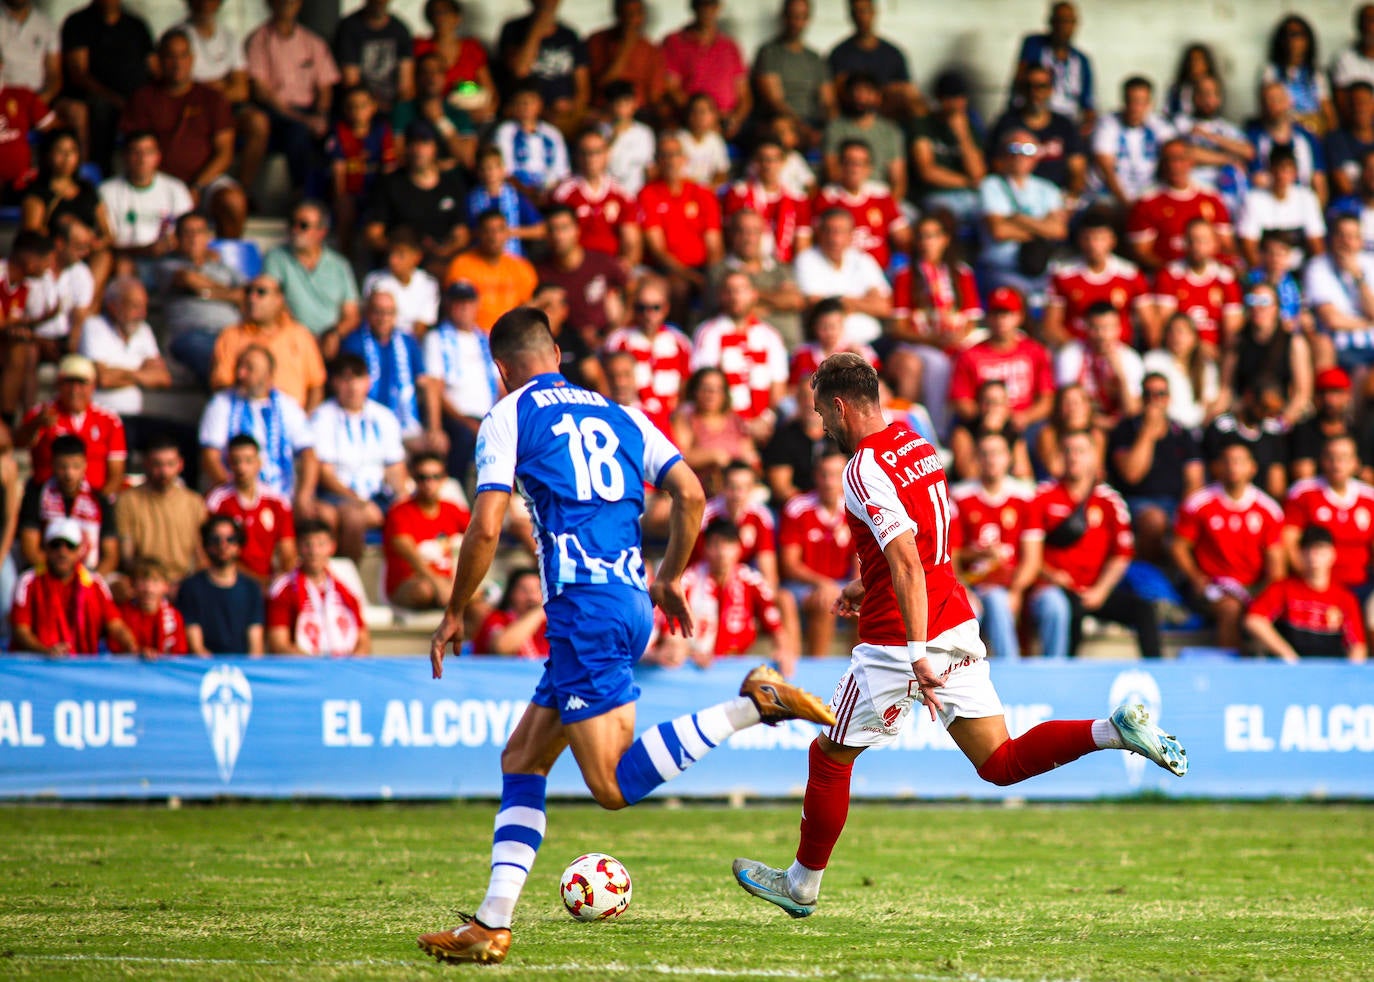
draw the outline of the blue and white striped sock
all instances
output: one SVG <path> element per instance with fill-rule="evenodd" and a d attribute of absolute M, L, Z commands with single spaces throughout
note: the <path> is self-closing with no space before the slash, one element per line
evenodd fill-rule
<path fill-rule="evenodd" d="M 541 774 L 504 774 L 500 809 L 495 819 L 490 878 L 487 892 L 476 914 L 477 920 L 491 928 L 509 928 L 518 898 L 532 867 L 546 830 L 545 800 L 547 779 Z"/>
<path fill-rule="evenodd" d="M 624 754 L 617 765 L 616 776 L 622 796 L 631 806 L 641 800 L 661 784 L 677 776 L 738 730 L 759 722 L 758 712 L 751 700 L 743 697 L 658 725 L 644 732 Z"/>

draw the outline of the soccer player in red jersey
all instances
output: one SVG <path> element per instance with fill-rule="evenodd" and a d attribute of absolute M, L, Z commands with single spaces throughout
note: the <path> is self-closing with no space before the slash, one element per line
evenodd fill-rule
<path fill-rule="evenodd" d="M 1258 468 L 1248 446 L 1236 441 L 1223 449 L 1219 465 L 1219 480 L 1185 498 L 1176 519 L 1172 553 L 1176 567 L 1188 580 L 1196 602 L 1216 622 L 1217 642 L 1221 647 L 1238 648 L 1241 642 L 1241 625 L 1247 607 L 1264 586 L 1282 578 L 1287 567 L 1281 540 L 1284 513 L 1276 502 L 1253 484 Z"/>
<path fill-rule="evenodd" d="M 235 521 L 241 530 L 243 538 L 239 560 L 240 570 L 264 586 L 270 583 L 274 570 L 287 573 L 296 565 L 296 535 L 293 509 L 289 499 L 260 482 L 261 454 L 257 439 L 245 433 L 232 437 L 227 446 L 227 461 L 231 480 L 212 489 L 207 495 L 207 508 L 211 514 L 225 516 Z"/>
<path fill-rule="evenodd" d="M 1217 262 L 1218 234 L 1211 224 L 1202 219 L 1194 219 L 1187 224 L 1185 232 L 1185 254 L 1182 260 L 1168 265 L 1157 275 L 1154 294 L 1160 324 L 1177 309 L 1188 314 L 1197 326 L 1201 342 L 1214 348 L 1235 337 L 1244 321 L 1243 299 L 1239 281 L 1231 269 Z"/>
<path fill-rule="evenodd" d="M 898 734 L 914 702 L 921 701 L 989 783 L 1011 785 L 1100 749 L 1129 749 L 1179 775 L 1187 772 L 1187 757 L 1181 745 L 1150 722 L 1143 706 L 1122 705 L 1108 719 L 1044 722 L 1014 740 L 1009 735 L 1000 701 L 990 679 L 985 651 L 968 598 L 954 575 L 949 534 L 951 515 L 948 487 L 936 448 L 901 424 L 887 425 L 880 409 L 877 374 L 859 355 L 839 354 L 827 359 L 813 379 L 817 409 L 830 435 L 851 458 L 844 472 L 847 518 L 859 552 L 862 578 L 844 589 L 836 610 L 859 615 L 859 642 L 832 701 L 837 722 L 812 743 L 797 861 L 784 871 L 747 858 L 734 861 L 734 875 L 743 889 L 801 918 L 814 912 L 822 876 L 847 818 L 852 763 L 867 747 L 887 744 Z"/>
<path fill-rule="evenodd" d="M 855 569 L 855 555 L 852 535 L 845 517 L 843 473 L 847 457 L 833 448 L 817 459 L 814 469 L 815 491 L 794 496 L 784 507 L 780 527 L 780 570 L 784 586 L 795 598 L 804 619 L 805 651 L 818 656 L 828 654 L 834 636 L 835 620 L 832 609 L 844 586 L 852 579 Z"/>
<path fill-rule="evenodd" d="M 1154 270 L 1185 257 L 1185 228 L 1194 220 L 1201 220 L 1211 225 L 1219 234 L 1222 256 L 1234 255 L 1232 216 L 1218 194 L 1195 183 L 1192 178 L 1193 149 L 1184 139 L 1174 139 L 1165 143 L 1161 150 L 1159 170 L 1161 183 L 1134 203 L 1128 216 L 1127 233 L 1139 261 L 1146 269 Z"/>
<path fill-rule="evenodd" d="M 1299 541 L 1302 531 L 1311 526 L 1324 528 L 1332 534 L 1335 549 L 1334 582 L 1363 596 L 1368 593 L 1371 559 L 1374 554 L 1374 489 L 1356 478 L 1360 464 L 1354 438 L 1339 436 L 1328 440 L 1320 455 L 1320 477 L 1296 482 L 1289 491 L 1285 504 L 1283 537 L 1291 568 L 1299 567 Z"/>
<path fill-rule="evenodd" d="M 1356 598 L 1332 579 L 1336 553 L 1331 533 L 1323 527 L 1311 526 L 1304 530 L 1299 544 L 1300 556 L 1299 575 L 1271 585 L 1250 605 L 1245 622 L 1246 628 L 1268 652 L 1288 663 L 1295 664 L 1303 657 L 1346 657 L 1350 662 L 1363 663 L 1367 657 L 1367 635 Z"/>

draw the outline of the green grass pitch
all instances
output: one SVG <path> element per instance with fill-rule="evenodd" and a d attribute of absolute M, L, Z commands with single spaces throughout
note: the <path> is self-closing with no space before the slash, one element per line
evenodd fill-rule
<path fill-rule="evenodd" d="M 503 967 L 437 966 L 415 948 L 415 934 L 451 925 L 457 908 L 474 909 L 484 889 L 493 804 L 233 804 L 201 808 L 0 806 L 0 979 L 417 979 L 467 975 L 591 982 L 613 979 L 1231 979 L 1371 979 L 1374 971 L 1374 808 L 1350 805 L 1140 803 L 1051 806 L 855 805 L 815 916 L 796 922 L 733 885 L 728 864 L 738 854 L 784 864 L 794 845 L 799 806 L 648 806 L 612 814 L 582 804 L 553 804 L 547 840 L 518 912 L 512 953 Z M 619 921 L 588 925 L 569 919 L 557 898 L 558 874 L 571 858 L 596 849 L 624 860 L 634 878 L 634 902 Z"/>

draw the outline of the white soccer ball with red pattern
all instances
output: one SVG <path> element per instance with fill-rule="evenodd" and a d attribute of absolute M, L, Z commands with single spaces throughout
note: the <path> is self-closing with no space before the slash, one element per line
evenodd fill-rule
<path fill-rule="evenodd" d="M 620 915 L 626 910 L 631 900 L 632 886 L 630 875 L 624 865 L 611 856 L 599 853 L 592 853 L 578 857 L 566 869 L 561 877 L 560 891 L 565 907 L 575 919 L 586 921 L 606 920 Z"/>

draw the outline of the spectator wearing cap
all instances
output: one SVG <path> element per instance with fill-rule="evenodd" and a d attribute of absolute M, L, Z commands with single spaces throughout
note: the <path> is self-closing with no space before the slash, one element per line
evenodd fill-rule
<path fill-rule="evenodd" d="M 524 304 L 531 299 L 538 281 L 533 266 L 523 257 L 511 255 L 506 247 L 510 232 L 507 220 L 500 211 L 491 208 L 477 217 L 474 245 L 451 260 L 444 277 L 446 286 L 464 280 L 473 285 L 478 295 L 476 318 L 478 326 L 485 332 L 490 330 L 500 316 L 514 307 Z"/>
<path fill-rule="evenodd" d="M 1367 638 L 1366 627 L 1356 598 L 1336 581 L 1334 574 L 1337 552 L 1330 532 L 1320 527 L 1309 527 L 1304 530 L 1298 542 L 1300 554 L 1295 576 L 1271 585 L 1248 608 L 1244 626 L 1264 652 L 1290 664 L 1298 664 L 1301 659 L 1319 657 L 1342 658 L 1362 664 L 1367 658 Z"/>
<path fill-rule="evenodd" d="M 122 493 L 115 507 L 115 524 L 119 536 L 121 561 L 126 573 L 132 573 L 134 563 L 142 559 L 155 559 L 173 587 L 204 564 L 204 556 L 199 547 L 199 529 L 208 512 L 203 498 L 183 482 L 184 458 L 177 442 L 167 436 L 155 436 L 144 451 L 144 483 Z"/>
<path fill-rule="evenodd" d="M 328 131 L 334 88 L 342 78 L 334 58 L 323 39 L 299 23 L 300 0 L 269 0 L 270 19 L 250 33 L 244 46 L 253 98 L 267 113 L 270 121 L 270 148 L 285 154 L 294 188 L 306 188 L 319 159 L 318 144 Z"/>
<path fill-rule="evenodd" d="M 467 214 L 475 230 L 479 216 L 490 210 L 498 210 L 506 219 L 509 230 L 505 248 L 511 255 L 524 257 L 526 241 L 542 241 L 547 234 L 543 216 L 530 199 L 509 181 L 504 158 L 499 148 L 488 145 L 477 153 L 477 173 L 478 185 L 469 192 L 467 200 Z"/>
<path fill-rule="evenodd" d="M 573 132 L 581 122 L 589 104 L 591 93 L 591 82 L 586 48 L 576 32 L 556 18 L 559 0 L 529 0 L 533 11 L 526 16 L 507 21 L 502 27 L 497 45 L 502 72 L 497 82 L 505 96 L 519 81 L 530 80 L 538 85 L 548 118 L 565 133 Z"/>
<path fill-rule="evenodd" d="M 1081 196 L 1086 188 L 1088 172 L 1086 148 L 1081 131 L 1072 118 L 1052 109 L 1055 74 L 1045 65 L 1035 64 L 1027 67 L 1022 77 L 1021 97 L 994 122 L 989 140 L 990 151 L 1004 144 L 1009 133 L 1016 130 L 1024 130 L 1030 133 L 1041 150 L 1033 173 L 1060 188 L 1070 202 Z"/>
<path fill-rule="evenodd" d="M 505 392 L 499 372 L 491 355 L 486 333 L 477 323 L 478 292 L 471 282 L 458 279 L 444 290 L 444 313 L 439 325 L 425 335 L 423 349 L 425 374 L 436 382 L 425 389 L 427 426 L 441 426 L 448 439 L 447 470 L 461 482 L 465 479 L 474 458 L 476 434 L 481 421 Z"/>
<path fill-rule="evenodd" d="M 25 565 L 40 566 L 43 560 L 43 532 L 50 524 L 59 519 L 71 519 L 81 534 L 76 557 L 89 569 L 107 576 L 118 569 L 119 545 L 114 516 L 114 505 L 87 481 L 88 463 L 86 447 L 79 436 L 64 434 L 52 440 L 50 476 L 40 479 L 35 476 L 26 484 L 20 504 L 17 524 L 19 551 Z"/>
<path fill-rule="evenodd" d="M 419 344 L 415 338 L 397 329 L 398 306 L 394 296 L 383 289 L 368 295 L 365 305 L 365 321 L 362 327 L 344 340 L 340 352 L 359 356 L 365 367 L 365 372 L 371 381 L 368 398 L 383 405 L 396 416 L 403 436 L 414 450 L 428 442 L 422 433 L 422 392 L 433 380 L 428 377 Z M 429 435 L 437 442 L 433 449 L 442 452 L 448 446 L 436 423 Z"/>
<path fill-rule="evenodd" d="M 96 655 L 103 640 L 128 650 L 137 650 L 136 640 L 122 620 L 108 586 L 98 573 L 91 573 L 77 558 L 83 535 L 79 523 L 64 517 L 48 524 L 43 535 L 43 564 L 20 575 L 11 612 L 11 651 L 44 655 L 50 658 Z"/>
<path fill-rule="evenodd" d="M 240 322 L 245 295 L 244 278 L 237 270 L 224 263 L 211 248 L 212 230 L 205 216 L 189 211 L 176 220 L 176 250 L 158 263 L 156 278 L 163 300 L 163 315 L 169 340 L 168 351 L 180 363 L 191 369 L 203 382 L 209 382 L 216 342 L 221 332 Z"/>
<path fill-rule="evenodd" d="M 86 356 L 73 354 L 63 357 L 58 366 L 56 398 L 33 407 L 25 416 L 14 437 L 15 446 L 29 448 L 34 480 L 40 484 L 53 476 L 53 443 L 60 436 L 70 434 L 81 438 L 88 464 L 86 476 L 95 490 L 112 500 L 123 487 L 127 453 L 125 429 L 117 414 L 92 403 L 97 375 L 95 365 Z"/>
<path fill-rule="evenodd" d="M 681 29 L 666 36 L 661 44 L 666 99 L 676 110 L 682 111 L 691 97 L 698 94 L 710 95 L 721 113 L 724 136 L 733 141 L 752 111 L 753 101 L 747 66 L 735 41 L 720 29 L 721 0 L 690 0 L 694 19 Z"/>
<path fill-rule="evenodd" d="M 356 329 L 360 321 L 357 284 L 351 265 L 341 254 L 325 245 L 330 229 L 330 214 L 327 207 L 316 201 L 307 200 L 296 205 L 292 212 L 288 241 L 270 250 L 264 258 L 263 271 L 279 284 L 290 313 L 317 338 L 325 357 L 331 357 L 341 339 Z"/>
<path fill-rule="evenodd" d="M 1321 452 L 1327 441 L 1339 437 L 1355 437 L 1360 442 L 1353 425 L 1353 403 L 1350 378 L 1346 370 L 1333 366 L 1317 372 L 1315 376 L 1315 413 L 1300 422 L 1290 431 L 1288 457 L 1290 480 L 1295 483 L 1316 476 Z"/>
<path fill-rule="evenodd" d="M 827 61 L 837 87 L 842 89 L 849 78 L 857 73 L 867 73 L 873 78 L 882 96 L 887 114 L 900 120 L 919 113 L 923 103 L 919 92 L 912 80 L 906 58 L 900 47 L 880 37 L 876 32 L 876 0 L 849 0 L 848 12 L 855 31 L 835 46 L 828 55 Z"/>
<path fill-rule="evenodd" d="M 1027 297 L 1037 297 L 1044 294 L 1049 282 L 1049 261 L 1053 251 L 1068 237 L 1068 217 L 1062 194 L 1056 186 L 1034 175 L 1035 163 L 1041 149 L 1027 130 L 1012 130 L 997 149 L 993 171 L 985 176 L 978 187 L 983 221 L 980 228 L 982 247 L 977 269 L 984 290 L 1008 285 Z"/>
<path fill-rule="evenodd" d="M 157 50 L 160 72 L 156 80 L 139 88 L 131 96 L 120 122 L 123 133 L 152 132 L 163 149 L 161 169 L 190 188 L 193 201 L 213 218 L 222 238 L 241 239 L 247 215 L 247 198 L 241 186 L 228 174 L 234 159 L 235 122 L 232 107 L 223 92 L 193 79 L 194 51 L 186 28 L 173 27 L 161 36 Z"/>
<path fill-rule="evenodd" d="M 418 119 L 407 128 L 403 167 L 381 179 L 377 187 L 365 231 L 366 244 L 380 254 L 387 249 L 387 229 L 405 225 L 418 235 L 425 256 L 425 266 L 433 270 L 442 269 L 467 243 L 467 185 L 458 169 L 443 171 L 438 166 L 437 132 L 429 122 Z"/>
<path fill-rule="evenodd" d="M 508 118 L 496 126 L 491 136 L 491 142 L 500 149 L 507 172 L 518 187 L 540 204 L 544 204 L 553 188 L 570 174 L 567 146 L 557 127 L 540 119 L 544 105 L 537 84 L 526 80 L 516 86 L 507 101 Z"/>
<path fill-rule="evenodd" d="M 809 306 L 829 297 L 839 297 L 845 302 L 845 341 L 850 344 L 872 344 L 882 333 L 881 321 L 892 314 L 892 289 L 881 269 L 871 255 L 854 246 L 854 219 L 846 209 L 832 208 L 822 214 L 817 223 L 815 245 L 803 251 L 797 258 L 795 265 L 797 285 Z"/>
<path fill-rule="evenodd" d="M 784 0 L 781 10 L 779 35 L 760 48 L 754 60 L 753 79 L 759 99 L 758 109 L 762 115 L 790 118 L 796 123 L 800 142 L 805 149 L 816 146 L 826 122 L 834 115 L 835 95 L 829 66 L 820 54 L 805 44 L 804 36 L 812 15 L 812 0 Z"/>
<path fill-rule="evenodd" d="M 1359 218 L 1352 215 L 1332 216 L 1328 227 L 1329 247 L 1326 253 L 1311 260 L 1306 266 L 1302 294 L 1315 314 L 1318 326 L 1331 337 L 1339 362 L 1346 367 L 1360 367 L 1374 362 L 1374 253 L 1364 251 Z"/>
<path fill-rule="evenodd" d="M 1008 286 L 993 290 L 988 303 L 989 337 L 956 355 L 951 375 L 949 402 L 955 416 L 971 423 L 978 419 L 977 394 L 984 382 L 996 380 L 1005 383 L 1012 424 L 1022 434 L 1032 425 L 1047 419 L 1054 405 L 1055 385 L 1049 353 L 1045 347 L 1024 333 L 1025 305 L 1020 295 Z"/>
<path fill-rule="evenodd" d="M 335 38 L 335 51 L 344 87 L 364 85 L 385 111 L 390 111 L 398 102 L 411 98 L 414 92 L 414 40 L 405 23 L 387 11 L 389 0 L 366 0 L 363 6 L 339 22 Z"/>
<path fill-rule="evenodd" d="M 238 562 L 243 540 L 243 531 L 233 519 L 222 515 L 212 515 L 201 526 L 201 545 L 208 559 L 208 566 L 183 581 L 177 593 L 176 606 L 183 619 L 190 653 L 198 655 L 238 655 L 261 656 L 263 652 L 264 598 L 262 588 L 254 579 L 240 572 Z"/>
<path fill-rule="evenodd" d="M 271 275 L 263 273 L 254 277 L 244 290 L 242 321 L 221 331 L 216 339 L 210 362 L 209 384 L 216 391 L 234 387 L 239 357 L 252 345 L 270 352 L 278 368 L 274 374 L 274 387 L 308 413 L 322 401 L 326 376 L 324 362 L 314 335 L 291 317 L 279 282 Z"/>
<path fill-rule="evenodd" d="M 371 272 L 363 279 L 362 292 L 365 297 L 379 290 L 387 292 L 395 298 L 397 306 L 397 330 L 419 340 L 437 322 L 439 301 L 439 281 L 421 266 L 424 255 L 417 235 L 409 227 L 399 226 L 389 230 L 386 267 Z"/>
<path fill-rule="evenodd" d="M 879 114 L 883 98 L 881 89 L 873 77 L 867 73 L 857 72 L 848 76 L 843 89 L 842 114 L 827 124 L 822 143 L 824 176 L 827 183 L 837 183 L 841 180 L 840 163 L 841 148 L 849 141 L 861 141 L 870 150 L 874 178 L 888 187 L 896 200 L 901 201 L 906 197 L 908 183 L 907 164 L 907 142 L 901 130 L 895 123 Z"/>
<path fill-rule="evenodd" d="M 980 124 L 969 112 L 969 84 L 961 72 L 952 69 L 942 72 L 936 79 L 934 89 L 937 105 L 936 110 L 912 121 L 908 141 L 911 148 L 911 200 L 927 212 L 943 209 L 954 215 L 961 225 L 971 225 L 976 219 L 980 203 L 979 185 L 988 171 L 981 148 L 984 138 Z"/>

